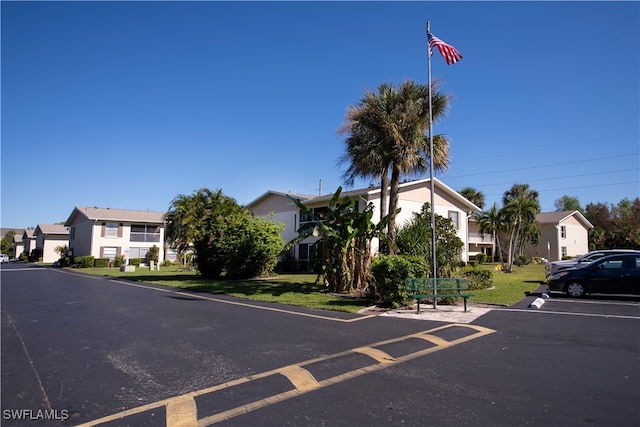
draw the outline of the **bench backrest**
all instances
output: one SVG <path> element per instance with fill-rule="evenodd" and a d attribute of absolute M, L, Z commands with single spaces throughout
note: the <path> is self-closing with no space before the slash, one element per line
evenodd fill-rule
<path fill-rule="evenodd" d="M 463 278 L 407 278 L 405 281 L 405 287 L 408 291 L 415 292 L 426 291 L 431 292 L 435 289 L 439 290 L 469 290 L 469 284 L 467 279 Z"/>

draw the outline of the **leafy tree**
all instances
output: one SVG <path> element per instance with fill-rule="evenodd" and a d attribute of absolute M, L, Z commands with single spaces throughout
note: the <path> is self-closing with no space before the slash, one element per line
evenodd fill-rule
<path fill-rule="evenodd" d="M 339 187 L 332 197 L 326 210 L 321 217 L 306 206 L 298 199 L 292 199 L 301 211 L 301 215 L 305 215 L 312 220 L 299 227 L 298 236 L 286 245 L 285 250 L 312 236 L 319 238 L 316 244 L 318 248 L 317 255 L 320 259 L 320 272 L 325 284 L 330 292 L 350 292 L 355 290 L 371 295 L 375 294 L 370 271 L 371 255 L 371 245 L 374 238 L 380 238 L 384 243 L 386 236 L 383 231 L 387 224 L 388 216 L 376 224 L 372 222 L 374 208 L 373 204 L 369 204 L 362 212 L 358 212 L 356 202 L 348 198 L 339 199 L 343 188 Z"/>
<path fill-rule="evenodd" d="M 478 222 L 480 233 L 490 233 L 494 238 L 496 245 L 500 263 L 503 264 L 502 250 L 499 235 L 500 232 L 506 229 L 507 222 L 502 211 L 498 209 L 498 208 L 495 202 L 489 210 L 481 212 L 476 215 Z"/>
<path fill-rule="evenodd" d="M 352 183 L 355 177 L 379 177 L 381 185 L 381 219 L 389 212 L 388 232 L 391 242 L 395 241 L 395 229 L 400 181 L 403 175 L 414 175 L 428 172 L 429 158 L 433 158 L 434 168 L 439 171 L 446 170 L 449 165 L 449 142 L 443 135 L 434 135 L 434 153 L 430 153 L 429 139 L 427 133 L 429 126 L 429 87 L 407 80 L 398 87 L 385 83 L 378 86 L 378 93 L 367 91 L 364 96 L 356 105 L 349 108 L 339 133 L 347 136 L 345 154 L 341 157 L 340 163 L 349 163 L 345 176 L 347 183 Z M 437 91 L 437 83 L 432 83 L 432 117 L 434 121 L 443 117 L 448 106 L 449 97 Z M 387 211 L 387 186 L 389 184 L 388 205 Z"/>
<path fill-rule="evenodd" d="M 470 187 L 466 187 L 458 192 L 462 195 L 481 209 L 483 209 L 485 205 L 485 195 L 481 192 L 474 188 Z"/>
<path fill-rule="evenodd" d="M 431 216 L 428 203 L 426 203 L 420 213 L 414 213 L 412 218 L 397 232 L 397 245 L 400 254 L 419 256 L 423 258 L 427 264 L 431 264 L 432 257 L 431 234 Z M 459 261 L 460 251 L 464 248 L 464 244 L 457 234 L 451 220 L 436 214 L 436 273 L 438 277 L 451 277 Z"/>
<path fill-rule="evenodd" d="M 148 251 L 147 255 L 147 259 L 156 263 L 158 263 L 159 257 L 159 248 L 157 245 L 153 245 Z"/>
<path fill-rule="evenodd" d="M 585 216 L 595 228 L 589 230 L 589 250 L 613 248 L 619 248 L 640 249 L 640 198 L 635 198 L 633 201 L 626 198 L 620 201 L 617 205 L 610 205 L 603 203 L 587 204 L 585 211 Z"/>
<path fill-rule="evenodd" d="M 524 243 L 528 240 L 535 242 L 539 237 L 539 232 L 536 223 L 536 217 L 540 210 L 537 191 L 530 189 L 529 184 L 514 184 L 512 188 L 504 193 L 503 200 L 503 206 L 501 213 L 506 220 L 506 231 L 509 235 L 508 246 L 508 258 L 506 271 L 511 271 L 515 256 L 523 254 Z"/>
<path fill-rule="evenodd" d="M 584 210 L 581 206 L 579 201 L 577 197 L 571 197 L 567 195 L 563 195 L 560 199 L 555 200 L 554 205 L 556 212 L 565 211 L 572 211 L 576 210 L 583 214 L 584 214 Z"/>
<path fill-rule="evenodd" d="M 192 247 L 195 252 L 195 260 L 199 271 L 202 276 L 209 279 L 218 279 L 226 273 L 226 278 L 247 278 L 262 274 L 274 267 L 284 242 L 280 236 L 282 225 L 252 216 L 249 210 L 237 204 L 234 199 L 224 195 L 220 190 L 212 191 L 202 188 L 190 196 L 180 195 L 173 199 L 170 209 L 165 216 L 167 224 L 167 237 L 182 253 Z"/>
<path fill-rule="evenodd" d="M 13 239 L 16 234 L 14 230 L 9 230 L 1 240 L 0 242 L 1 248 L 1 253 L 8 255 L 11 258 L 15 256 L 14 252 Z"/>

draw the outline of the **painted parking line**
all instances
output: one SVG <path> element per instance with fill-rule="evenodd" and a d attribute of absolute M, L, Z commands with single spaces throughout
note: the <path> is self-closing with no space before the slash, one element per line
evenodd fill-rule
<path fill-rule="evenodd" d="M 460 324 L 448 324 L 429 330 L 383 341 L 324 356 L 234 380 L 204 389 L 130 409 L 79 425 L 79 427 L 91 427 L 114 421 L 155 409 L 166 408 L 166 427 L 202 427 L 212 425 L 306 393 L 346 381 L 353 378 L 405 362 L 479 338 L 495 332 L 495 330 L 476 325 Z M 198 398 L 206 398 L 214 400 L 225 393 L 219 393 L 234 387 L 249 387 L 264 388 L 262 381 L 276 380 L 285 377 L 289 385 L 288 389 L 262 398 L 245 402 L 233 402 L 237 405 L 226 409 L 212 410 L 202 403 L 201 414 L 198 413 Z M 317 378 L 322 374 L 324 365 L 329 365 L 335 369 L 333 362 L 340 362 L 339 358 L 345 358 L 338 366 L 347 370 L 323 379 Z M 365 358 L 363 366 L 353 369 L 347 365 L 354 355 Z M 407 343 L 411 343 L 412 351 L 407 351 Z"/>
<path fill-rule="evenodd" d="M 625 319 L 640 320 L 640 316 L 625 315 L 607 314 L 584 313 L 564 311 L 544 310 L 521 309 L 509 308 L 498 308 L 491 311 L 514 312 L 529 313 L 533 314 L 546 315 L 561 315 L 572 316 L 585 317 L 606 318 Z"/>
<path fill-rule="evenodd" d="M 351 323 L 375 317 L 377 315 L 362 315 L 347 319 L 326 316 L 274 307 L 266 306 L 245 302 L 229 300 L 176 290 L 176 288 L 161 288 L 140 282 L 133 282 L 114 279 L 106 279 L 101 276 L 92 276 L 77 274 L 62 270 L 58 272 L 95 279 L 106 280 L 110 282 L 133 287 L 141 288 L 153 291 L 169 293 L 173 295 L 180 295 L 203 300 L 255 309 L 275 312 L 298 316 L 306 317 L 343 323 Z"/>

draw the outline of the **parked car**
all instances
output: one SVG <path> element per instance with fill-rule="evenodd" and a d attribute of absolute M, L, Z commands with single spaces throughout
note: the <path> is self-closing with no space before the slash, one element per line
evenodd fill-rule
<path fill-rule="evenodd" d="M 8 255 L 4 254 L 0 254 L 0 263 L 9 263 L 9 259 Z"/>
<path fill-rule="evenodd" d="M 594 293 L 640 294 L 640 251 L 634 254 L 619 254 L 602 257 L 588 264 L 583 264 L 578 267 L 570 268 L 555 273 L 547 279 L 549 291 L 556 292 L 563 292 L 572 297 L 581 297 L 587 294 Z"/>
<path fill-rule="evenodd" d="M 549 262 L 545 265 L 545 272 L 547 278 L 558 271 L 587 264 L 605 256 L 617 254 L 623 254 L 627 253 L 636 254 L 640 254 L 640 251 L 628 249 L 610 249 L 608 250 L 596 250 L 572 259 Z"/>

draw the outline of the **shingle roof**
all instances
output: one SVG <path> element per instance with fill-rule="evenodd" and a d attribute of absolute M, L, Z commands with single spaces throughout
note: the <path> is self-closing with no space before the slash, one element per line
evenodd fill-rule
<path fill-rule="evenodd" d="M 68 227 L 60 224 L 38 224 L 36 228 L 36 233 L 39 229 L 41 233 L 46 234 L 53 234 L 68 235 L 69 231 Z"/>
<path fill-rule="evenodd" d="M 541 224 L 558 224 L 563 221 L 572 216 L 574 216 L 588 228 L 593 228 L 593 226 L 578 210 L 569 211 L 547 212 L 539 213 L 536 217 L 537 222 Z"/>
<path fill-rule="evenodd" d="M 77 215 L 82 215 L 88 219 L 97 221 L 101 220 L 133 222 L 152 223 L 163 223 L 165 212 L 133 210 L 119 209 L 91 207 L 75 207 L 73 212 L 67 220 L 65 224 L 70 224 Z"/>

